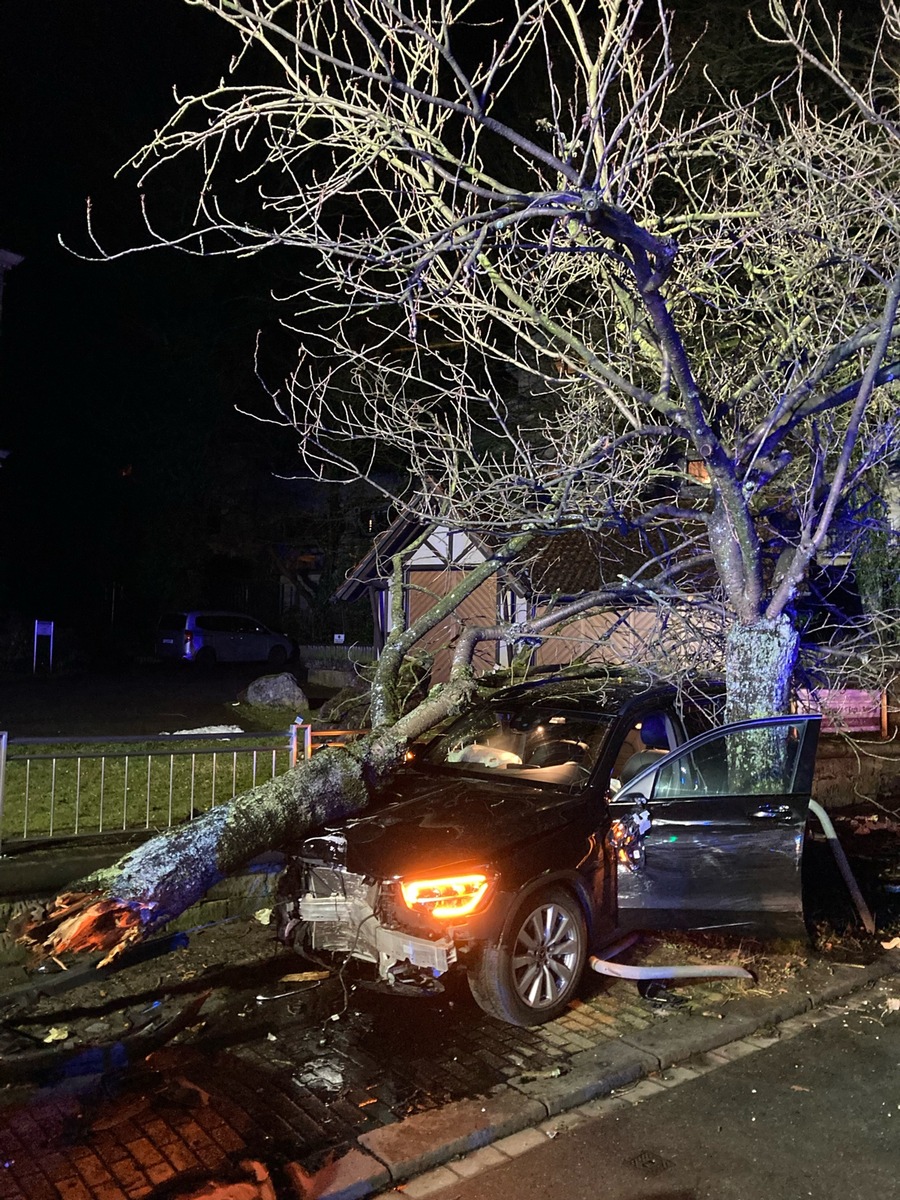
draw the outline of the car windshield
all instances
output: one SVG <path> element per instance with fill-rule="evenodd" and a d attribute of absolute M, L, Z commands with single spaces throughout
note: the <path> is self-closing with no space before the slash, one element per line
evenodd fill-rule
<path fill-rule="evenodd" d="M 424 758 L 428 764 L 468 773 L 490 773 L 510 779 L 521 779 L 558 786 L 573 786 L 583 784 L 593 768 L 605 739 L 609 721 L 599 715 L 547 707 L 521 709 L 498 707 L 478 710 L 465 716 L 430 744 Z"/>

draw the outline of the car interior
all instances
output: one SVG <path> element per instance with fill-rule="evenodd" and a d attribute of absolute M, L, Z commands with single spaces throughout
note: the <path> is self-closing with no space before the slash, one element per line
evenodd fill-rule
<path fill-rule="evenodd" d="M 613 793 L 625 786 L 642 771 L 677 747 L 678 742 L 670 720 L 661 712 L 651 712 L 644 715 L 641 720 L 629 733 L 624 740 L 613 767 L 611 785 Z"/>
<path fill-rule="evenodd" d="M 483 768 L 515 771 L 519 778 L 562 785 L 584 782 L 592 767 L 604 739 L 604 725 L 561 714 L 541 716 L 536 723 L 516 729 L 514 721 L 494 730 L 485 730 L 476 741 L 454 747 L 447 754 L 445 762 L 476 765 Z"/>

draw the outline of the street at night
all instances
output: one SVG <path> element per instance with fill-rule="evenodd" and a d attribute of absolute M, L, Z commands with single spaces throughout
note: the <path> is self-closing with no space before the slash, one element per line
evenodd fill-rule
<path fill-rule="evenodd" d="M 900 986 L 895 979 L 884 986 L 794 1020 L 763 1036 L 733 1043 L 540 1126 L 527 1137 L 515 1137 L 421 1178 L 405 1193 L 414 1200 L 427 1195 L 439 1200 L 544 1200 L 552 1196 L 589 1200 L 602 1195 L 650 1200 L 742 1200 L 759 1195 L 778 1200 L 843 1200 L 847 1197 L 888 1196 L 895 1194 L 900 1112 L 896 1072 L 900 1054 Z"/>

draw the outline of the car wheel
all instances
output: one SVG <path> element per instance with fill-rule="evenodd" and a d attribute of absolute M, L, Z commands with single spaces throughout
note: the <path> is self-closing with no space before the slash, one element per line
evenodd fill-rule
<path fill-rule="evenodd" d="M 550 887 L 530 895 L 517 909 L 505 935 L 498 943 L 484 945 L 468 969 L 469 986 L 475 999 L 484 1012 L 518 1026 L 534 1026 L 553 1019 L 563 1012 L 575 993 L 585 964 L 587 948 L 587 927 L 580 904 L 570 892 L 561 887 Z"/>
<path fill-rule="evenodd" d="M 194 657 L 194 661 L 197 665 L 204 666 L 212 666 L 216 661 L 216 651 L 210 646 L 203 646 L 198 651 Z"/>
<path fill-rule="evenodd" d="M 287 660 L 287 650 L 281 645 L 272 646 L 268 654 L 268 661 L 271 666 L 283 666 Z"/>

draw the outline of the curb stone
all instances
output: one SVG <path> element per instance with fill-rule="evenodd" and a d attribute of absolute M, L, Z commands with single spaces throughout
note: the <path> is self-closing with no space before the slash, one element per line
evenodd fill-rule
<path fill-rule="evenodd" d="M 461 1100 L 360 1135 L 358 1142 L 387 1168 L 393 1181 L 405 1179 L 456 1156 L 484 1146 L 535 1125 L 549 1114 L 542 1103 L 511 1089 L 483 1100 Z"/>
<path fill-rule="evenodd" d="M 371 1156 L 355 1148 L 351 1148 L 340 1158 L 326 1165 L 317 1176 L 311 1179 L 295 1164 L 289 1164 L 288 1169 L 292 1184 L 298 1197 L 313 1195 L 321 1196 L 325 1200 L 363 1200 L 391 1183 L 391 1176 L 386 1167 Z"/>
<path fill-rule="evenodd" d="M 386 1167 L 394 1185 L 414 1180 L 402 1190 L 408 1195 L 426 1195 L 444 1186 L 442 1164 L 468 1151 L 493 1144 L 503 1153 L 502 1139 L 538 1126 L 549 1118 L 590 1101 L 600 1102 L 617 1088 L 640 1082 L 654 1083 L 646 1077 L 692 1057 L 714 1051 L 833 1001 L 847 996 L 900 971 L 900 955 L 886 954 L 868 966 L 824 968 L 821 982 L 815 978 L 804 994 L 770 999 L 757 997 L 734 1001 L 735 1012 L 715 1022 L 701 1016 L 692 1017 L 678 1031 L 662 1027 L 624 1036 L 617 1042 L 572 1056 L 572 1070 L 558 1077 L 510 1084 L 507 1091 L 483 1101 L 459 1101 L 434 1112 L 421 1114 L 361 1136 L 359 1142 Z M 431 1171 L 436 1179 L 423 1178 L 421 1190 L 416 1188 L 414 1177 Z M 344 1193 L 327 1192 L 321 1200 L 344 1200 Z M 757 1040 L 760 1049 L 769 1039 Z M 538 1127 L 535 1134 L 546 1138 Z"/>
<path fill-rule="evenodd" d="M 628 1039 L 623 1039 L 577 1053 L 570 1058 L 571 1068 L 556 1077 L 541 1078 L 519 1083 L 513 1077 L 508 1085 L 539 1102 L 544 1109 L 543 1116 L 550 1117 L 604 1095 L 616 1088 L 626 1086 L 658 1068 L 659 1062 L 658 1056 L 648 1052 Z"/>

